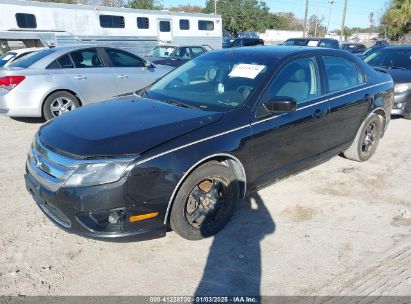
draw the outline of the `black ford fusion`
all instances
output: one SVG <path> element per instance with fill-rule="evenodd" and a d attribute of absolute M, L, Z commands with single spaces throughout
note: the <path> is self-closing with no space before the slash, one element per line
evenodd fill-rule
<path fill-rule="evenodd" d="M 365 62 L 377 68 L 387 72 L 391 75 L 395 84 L 394 91 L 394 102 L 391 114 L 402 116 L 407 119 L 411 119 L 411 46 L 398 46 L 394 47 L 387 47 L 379 49 L 364 59 Z"/>
<path fill-rule="evenodd" d="M 366 161 L 372 156 L 389 122 L 393 98 L 393 82 L 388 74 L 378 72 L 353 55 L 343 51 L 327 49 L 276 47 L 249 47 L 211 52 L 194 59 L 173 71 L 142 92 L 141 96 L 133 95 L 81 108 L 44 124 L 35 137 L 27 160 L 25 177 L 27 188 L 41 209 L 52 221 L 65 230 L 85 236 L 104 239 L 113 238 L 133 239 L 164 236 L 169 226 L 182 237 L 193 240 L 211 236 L 223 228 L 235 209 L 235 204 L 249 191 L 314 165 L 342 152 L 348 158 L 358 161 Z"/>

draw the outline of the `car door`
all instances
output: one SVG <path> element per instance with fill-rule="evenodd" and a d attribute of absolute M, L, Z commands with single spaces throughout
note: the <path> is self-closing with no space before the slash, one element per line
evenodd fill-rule
<path fill-rule="evenodd" d="M 328 126 L 323 122 L 329 111 L 327 100 L 321 93 L 322 88 L 317 61 L 315 57 L 292 59 L 283 66 L 277 75 L 268 86 L 257 106 L 251 123 L 252 129 L 253 165 L 257 185 L 271 180 L 273 176 L 278 177 L 285 175 L 309 164 L 319 157 L 323 151 L 327 140 L 324 136 Z M 297 101 L 297 108 L 296 112 L 271 114 L 264 108 L 264 102 L 281 96 L 292 97 Z"/>
<path fill-rule="evenodd" d="M 327 97 L 330 101 L 330 114 L 325 118 L 325 122 L 328 126 L 325 135 L 328 139 L 328 149 L 336 149 L 341 146 L 348 144 L 352 141 L 363 120 L 367 116 L 369 107 L 372 101 L 372 96 L 367 95 L 366 91 L 362 90 L 366 85 L 366 78 L 364 72 L 352 61 L 347 58 L 334 55 L 330 56 L 323 56 L 321 57 L 326 87 Z"/>
<path fill-rule="evenodd" d="M 105 51 L 110 61 L 111 61 L 112 69 L 118 89 L 117 94 L 122 94 L 132 92 L 146 87 L 160 77 L 156 72 L 156 68 L 147 68 L 144 59 L 123 50 L 108 48 L 104 48 Z"/>
<path fill-rule="evenodd" d="M 73 51 L 66 55 L 62 56 L 58 61 L 66 74 L 72 81 L 77 88 L 77 92 L 82 98 L 82 103 L 89 103 L 98 101 L 112 97 L 116 95 L 117 89 L 115 80 L 110 68 L 104 62 L 101 55 L 95 47 Z"/>

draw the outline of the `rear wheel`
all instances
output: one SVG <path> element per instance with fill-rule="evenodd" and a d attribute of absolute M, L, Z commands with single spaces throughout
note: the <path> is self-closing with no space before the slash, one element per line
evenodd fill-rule
<path fill-rule="evenodd" d="M 344 156 L 349 159 L 362 162 L 370 159 L 375 152 L 379 142 L 382 132 L 382 122 L 380 117 L 376 114 L 371 114 L 363 123 L 356 136 L 350 148 L 343 152 Z"/>
<path fill-rule="evenodd" d="M 43 115 L 46 120 L 49 120 L 53 118 L 61 115 L 66 112 L 69 112 L 81 106 L 77 98 L 72 94 L 68 92 L 64 91 L 58 91 L 53 93 L 48 97 L 44 103 L 43 108 Z"/>
<path fill-rule="evenodd" d="M 225 166 L 217 162 L 209 162 L 201 166 L 188 176 L 182 185 L 176 196 L 173 207 L 171 211 L 170 222 L 171 228 L 183 238 L 191 240 L 199 240 L 213 235 L 222 229 L 231 217 L 235 205 L 239 198 L 239 185 L 233 172 Z"/>

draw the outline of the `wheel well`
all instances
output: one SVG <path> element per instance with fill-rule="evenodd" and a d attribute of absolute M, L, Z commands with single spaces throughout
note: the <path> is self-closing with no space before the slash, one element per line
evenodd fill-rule
<path fill-rule="evenodd" d="M 81 100 L 78 95 L 78 94 L 70 90 L 66 89 L 58 89 L 56 90 L 55 90 L 49 93 L 44 99 L 42 103 L 42 112 L 43 110 L 44 104 L 49 96 L 53 94 L 53 93 L 60 92 L 60 91 L 63 92 L 67 92 L 75 96 L 77 99 L 81 107 L 83 105 Z"/>
<path fill-rule="evenodd" d="M 206 163 L 216 161 L 226 166 L 232 170 L 236 178 L 239 182 L 240 190 L 240 197 L 244 198 L 246 194 L 246 175 L 244 167 L 240 161 L 235 157 L 231 155 L 227 154 L 216 154 L 202 160 L 198 162 L 189 169 L 184 175 L 178 183 L 173 192 L 168 205 L 164 221 L 164 225 L 168 223 L 173 203 L 178 191 L 182 184 L 191 173 L 195 171 L 198 167 Z"/>
<path fill-rule="evenodd" d="M 382 108 L 378 108 L 373 111 L 373 113 L 377 114 L 381 119 L 383 126 L 382 131 L 381 129 L 382 133 L 381 135 L 383 135 L 385 131 L 385 128 L 387 120 L 387 113 Z"/>

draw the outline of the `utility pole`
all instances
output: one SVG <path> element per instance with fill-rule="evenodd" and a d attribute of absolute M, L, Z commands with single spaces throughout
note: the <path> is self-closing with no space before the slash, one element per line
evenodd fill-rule
<path fill-rule="evenodd" d="M 331 17 L 332 6 L 335 2 L 335 0 L 328 0 L 328 1 L 330 5 L 329 11 L 328 22 L 326 32 L 327 35 L 329 32 L 330 17 Z"/>
<path fill-rule="evenodd" d="M 307 26 L 308 10 L 308 2 L 310 1 L 306 0 L 305 16 L 304 20 L 304 24 L 303 37 L 306 37 L 307 30 Z"/>
<path fill-rule="evenodd" d="M 217 12 L 217 0 L 214 0 L 214 13 L 216 16 Z"/>
<path fill-rule="evenodd" d="M 345 25 L 345 21 L 347 8 L 348 0 L 345 0 L 344 9 L 343 13 L 341 29 L 340 36 L 340 42 L 344 41 L 343 40 L 344 31 Z"/>
<path fill-rule="evenodd" d="M 317 33 L 318 21 L 319 21 L 318 16 L 318 1 L 317 3 L 317 15 L 315 15 L 315 26 L 314 33 L 314 37 L 317 37 Z"/>

